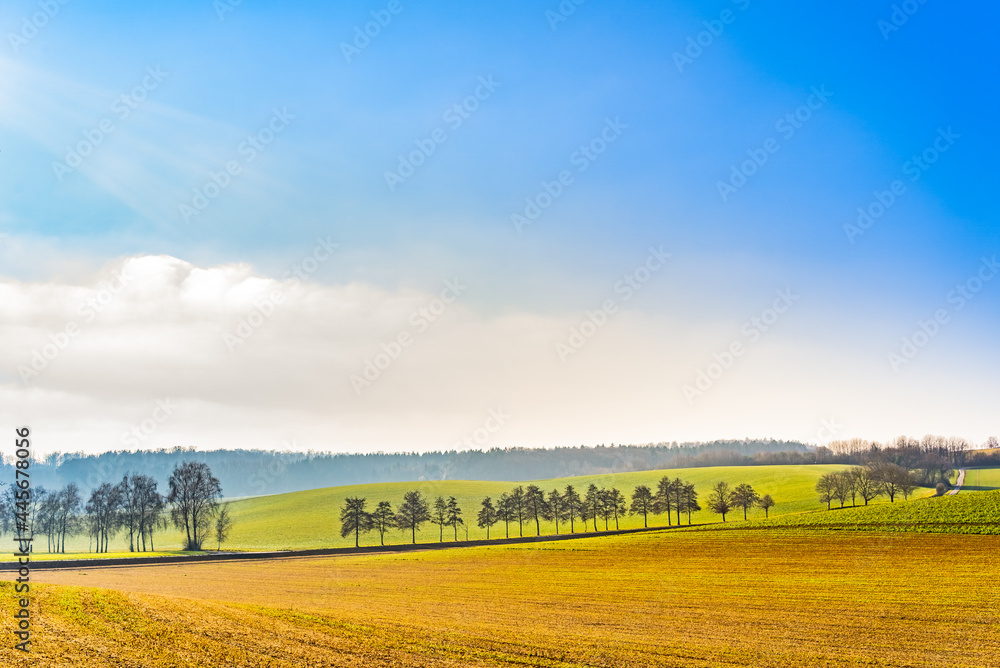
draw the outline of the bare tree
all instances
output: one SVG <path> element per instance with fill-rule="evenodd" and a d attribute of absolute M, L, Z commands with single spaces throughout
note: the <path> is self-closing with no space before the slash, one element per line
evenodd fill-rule
<path fill-rule="evenodd" d="M 899 475 L 897 483 L 899 490 L 903 495 L 904 500 L 908 500 L 909 497 L 916 488 L 918 486 L 911 473 L 908 471 L 903 470 Z"/>
<path fill-rule="evenodd" d="M 908 470 L 897 464 L 886 462 L 874 462 L 871 466 L 870 476 L 880 484 L 882 492 L 889 496 L 890 502 L 894 503 L 895 496 L 904 492 L 904 488 L 909 487 L 908 491 L 903 495 L 907 497 L 912 488 L 912 479 Z"/>
<path fill-rule="evenodd" d="M 592 518 L 595 532 L 599 530 L 597 524 L 597 518 L 603 507 L 603 501 L 601 492 L 593 482 L 588 487 L 584 501 L 587 516 Z"/>
<path fill-rule="evenodd" d="M 858 489 L 858 481 L 856 476 L 850 468 L 840 473 L 851 496 L 852 506 L 856 506 L 856 499 L 859 492 Z"/>
<path fill-rule="evenodd" d="M 457 543 L 457 527 L 460 525 L 464 525 L 464 521 L 462 518 L 462 511 L 455 496 L 450 496 L 446 508 L 447 509 L 446 518 L 447 524 L 453 528 L 454 532 L 454 539 Z"/>
<path fill-rule="evenodd" d="M 747 510 L 756 504 L 760 497 L 758 493 L 754 490 L 752 486 L 746 483 L 741 483 L 732 491 L 732 500 L 734 505 L 743 509 L 745 521 L 747 518 Z"/>
<path fill-rule="evenodd" d="M 509 495 L 511 506 L 515 514 L 515 518 L 518 522 L 519 536 L 523 536 L 523 526 L 526 516 L 525 491 L 521 486 L 516 486 Z"/>
<path fill-rule="evenodd" d="M 540 520 L 547 513 L 545 495 L 543 491 L 538 487 L 534 485 L 529 485 L 525 491 L 524 500 L 528 519 L 534 520 L 536 524 L 536 536 L 540 535 Z"/>
<path fill-rule="evenodd" d="M 353 497 L 345 499 L 344 504 L 341 509 L 340 516 L 341 528 L 340 533 L 341 537 L 346 537 L 353 533 L 355 537 L 355 546 L 359 548 L 359 543 L 360 533 L 370 531 L 372 527 L 371 517 L 366 510 L 366 505 L 367 501 L 365 498 Z"/>
<path fill-rule="evenodd" d="M 872 478 L 870 469 L 866 467 L 855 467 L 849 470 L 854 480 L 854 488 L 857 494 L 861 496 L 866 506 L 881 493 L 881 487 L 877 480 Z"/>
<path fill-rule="evenodd" d="M 624 515 L 627 511 L 626 500 L 623 494 L 617 488 L 613 488 L 607 492 L 606 499 L 607 506 L 615 521 L 616 530 L 619 530 L 619 517 Z"/>
<path fill-rule="evenodd" d="M 687 514 L 689 525 L 691 525 L 692 519 L 692 513 L 702 509 L 698 502 L 698 495 L 694 484 L 684 484 L 684 509 Z"/>
<path fill-rule="evenodd" d="M 16 511 L 16 503 L 14 495 L 17 487 L 4 483 L 0 483 L 4 490 L 0 496 L 0 530 L 3 534 L 14 533 L 16 535 L 14 518 Z"/>
<path fill-rule="evenodd" d="M 108 483 L 103 483 L 93 491 L 86 505 L 85 510 L 88 515 L 91 532 L 97 544 L 97 552 L 102 553 L 108 552 L 109 539 L 117 532 L 120 525 L 121 490 L 119 486 Z"/>
<path fill-rule="evenodd" d="M 726 514 L 734 508 L 733 498 L 733 494 L 727 482 L 719 481 L 713 488 L 708 500 L 709 507 L 715 514 L 721 514 L 724 522 Z"/>
<path fill-rule="evenodd" d="M 765 511 L 765 519 L 767 519 L 770 508 L 774 507 L 775 503 L 773 499 L 769 494 L 765 494 L 758 499 L 756 503 L 757 506 Z"/>
<path fill-rule="evenodd" d="M 229 504 L 227 503 L 220 507 L 215 519 L 215 537 L 217 541 L 217 551 L 221 551 L 221 545 L 227 538 L 232 527 L 233 521 L 229 511 Z"/>
<path fill-rule="evenodd" d="M 155 480 L 147 491 L 147 507 L 144 514 L 143 531 L 143 548 L 145 551 L 145 537 L 149 538 L 149 547 L 150 551 L 155 551 L 154 538 L 155 531 L 159 529 L 165 529 L 169 526 L 170 521 L 164 514 L 167 502 L 166 497 L 157 492 Z"/>
<path fill-rule="evenodd" d="M 146 539 L 149 538 L 151 550 L 153 546 L 153 531 L 162 524 L 161 517 L 165 504 L 165 500 L 157 490 L 158 484 L 151 476 L 141 474 L 137 475 L 133 474 L 130 478 L 135 489 L 137 500 L 138 526 L 139 539 L 136 545 L 138 549 L 140 539 L 142 551 L 146 551 Z"/>
<path fill-rule="evenodd" d="M 632 496 L 631 513 L 636 515 L 641 514 L 644 519 L 644 527 L 648 527 L 648 514 L 654 511 L 654 497 L 649 487 L 644 485 L 639 485 L 634 490 Z"/>
<path fill-rule="evenodd" d="M 136 543 L 135 536 L 139 531 L 141 524 L 141 491 L 136 483 L 136 478 L 134 474 L 131 481 L 126 474 L 119 485 L 121 501 L 121 515 L 122 525 L 129 533 L 129 552 L 136 552 Z"/>
<path fill-rule="evenodd" d="M 65 554 L 65 544 L 67 535 L 77 533 L 79 522 L 79 513 L 82 503 L 78 486 L 71 482 L 60 493 L 60 503 L 58 509 L 57 524 L 59 539 L 57 550 Z"/>
<path fill-rule="evenodd" d="M 544 511 L 544 519 L 554 522 L 556 535 L 559 535 L 559 526 L 560 522 L 566 520 L 568 516 L 568 510 L 566 502 L 564 498 L 556 488 L 549 492 L 548 497 Z"/>
<path fill-rule="evenodd" d="M 847 499 L 850 495 L 850 490 L 851 486 L 850 482 L 852 478 L 847 471 L 842 471 L 831 474 L 831 496 L 840 502 L 840 508 L 844 507 Z"/>
<path fill-rule="evenodd" d="M 609 489 L 601 488 L 598 493 L 598 508 L 605 525 L 605 531 L 609 531 L 609 523 L 614 511 L 613 510 Z"/>
<path fill-rule="evenodd" d="M 678 477 L 671 482 L 669 486 L 669 492 L 672 497 L 677 516 L 677 524 L 681 525 L 681 517 L 684 501 L 684 482 Z"/>
<path fill-rule="evenodd" d="M 516 511 L 512 499 L 506 493 L 502 493 L 498 500 L 496 509 L 498 519 L 504 522 L 505 526 L 505 537 L 509 539 L 509 523 L 517 519 Z"/>
<path fill-rule="evenodd" d="M 671 524 L 671 515 L 674 505 L 673 483 L 668 476 L 664 476 L 659 481 L 657 485 L 657 491 L 655 495 L 655 510 L 657 514 L 666 513 L 669 527 Z"/>
<path fill-rule="evenodd" d="M 565 502 L 566 512 L 570 525 L 571 533 L 575 533 L 575 518 L 579 517 L 585 521 L 583 502 L 579 494 L 572 485 L 567 485 L 562 495 Z"/>
<path fill-rule="evenodd" d="M 380 537 L 380 544 L 384 545 L 384 537 L 387 532 L 397 524 L 396 516 L 392 509 L 391 503 L 387 501 L 380 501 L 371 515 L 372 528 L 378 532 Z"/>
<path fill-rule="evenodd" d="M 218 479 L 214 477 L 208 465 L 202 462 L 185 461 L 175 467 L 169 479 L 169 491 L 168 502 L 172 504 L 171 516 L 176 527 L 185 531 L 186 535 L 185 550 L 193 551 L 200 550 L 207 530 L 218 508 L 218 500 L 221 496 L 221 486 Z"/>
<path fill-rule="evenodd" d="M 401 530 L 410 529 L 412 542 L 415 544 L 415 533 L 423 523 L 430 520 L 431 516 L 429 507 L 419 491 L 411 491 L 404 494 L 404 499 L 396 514 L 397 527 Z"/>
<path fill-rule="evenodd" d="M 438 496 L 435 500 L 431 513 L 431 522 L 439 526 L 439 542 L 443 542 L 443 526 L 448 524 L 447 518 L 448 512 L 447 504 L 442 496 Z"/>
<path fill-rule="evenodd" d="M 49 493 L 42 485 L 28 489 L 26 479 L 22 479 L 17 485 L 9 485 L 7 492 L 7 502 L 16 539 L 32 539 L 41 531 L 40 510 Z M 25 482 L 25 487 L 20 486 L 20 482 Z"/>
<path fill-rule="evenodd" d="M 834 474 L 825 474 L 818 479 L 815 489 L 821 502 L 826 502 L 828 506 L 828 510 L 830 509 L 832 500 L 834 497 Z"/>
<path fill-rule="evenodd" d="M 487 529 L 487 541 L 490 537 L 490 528 L 499 520 L 497 510 L 494 506 L 490 497 L 486 497 L 482 502 L 481 508 L 477 516 L 477 525 L 481 528 Z"/>
<path fill-rule="evenodd" d="M 55 547 L 58 530 L 58 510 L 60 505 L 59 492 L 51 492 L 44 497 L 38 504 L 36 523 L 38 527 L 38 532 L 46 536 L 47 542 L 47 552 L 51 553 L 56 551 Z"/>

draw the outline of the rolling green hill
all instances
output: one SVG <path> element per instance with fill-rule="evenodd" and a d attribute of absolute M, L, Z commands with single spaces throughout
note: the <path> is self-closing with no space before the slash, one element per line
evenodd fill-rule
<path fill-rule="evenodd" d="M 776 517 L 766 522 L 757 520 L 732 526 L 747 529 L 789 528 L 796 527 L 812 529 L 907 532 L 931 533 L 1000 534 L 1000 491 L 989 491 L 984 493 L 965 492 L 952 496 L 923 498 L 908 502 L 891 504 L 881 503 L 873 506 L 820 511 Z M 713 526 L 712 529 L 723 529 L 731 527 Z"/>
<path fill-rule="evenodd" d="M 477 527 L 475 519 L 483 496 L 496 497 L 520 483 L 472 481 L 424 481 L 415 483 L 384 483 L 324 488 L 292 493 L 236 500 L 230 503 L 234 524 L 230 537 L 223 545 L 223 549 L 252 550 L 324 548 L 353 545 L 353 539 L 340 538 L 339 510 L 345 498 L 357 496 L 367 498 L 369 510 L 383 499 L 397 507 L 406 491 L 418 489 L 430 500 L 439 495 L 456 497 L 462 507 L 470 539 L 486 538 L 486 532 Z M 815 482 L 822 474 L 846 468 L 838 465 L 791 466 L 711 467 L 623 473 L 535 481 L 546 492 L 572 484 L 582 493 L 591 482 L 601 487 L 616 487 L 629 497 L 636 485 L 645 484 L 654 488 L 662 476 L 678 477 L 695 484 L 703 507 L 712 485 L 723 479 L 731 484 L 749 483 L 761 494 L 770 494 L 778 504 L 771 511 L 771 516 L 805 512 L 824 508 L 814 493 Z M 157 534 L 156 550 L 178 550 L 182 544 L 180 532 L 170 529 Z M 418 542 L 435 541 L 439 535 L 438 526 L 427 523 L 417 535 Z M 84 552 L 88 550 L 87 536 L 77 536 L 68 541 L 67 551 Z M 128 536 L 120 533 L 110 542 L 112 552 L 128 551 Z M 704 510 L 693 514 L 693 523 L 717 522 L 720 517 Z M 621 528 L 642 527 L 642 517 L 631 516 L 620 522 Z M 386 543 L 408 542 L 409 536 L 393 530 L 386 537 Z M 666 525 L 666 516 L 650 516 L 650 526 Z M 377 544 L 378 536 L 374 533 L 362 537 L 363 544 Z M 504 536 L 503 523 L 492 528 L 491 537 Z M 553 524 L 542 522 L 542 534 L 554 533 Z M 534 523 L 524 526 L 524 535 L 535 535 Z M 44 537 L 38 537 L 35 548 L 41 553 L 45 544 Z M 918 489 L 915 496 L 933 495 L 932 490 Z M 742 523 L 742 511 L 726 516 Z M 752 509 L 749 518 L 762 517 L 763 511 Z M 445 540 L 455 539 L 449 527 L 445 527 Z M 518 535 L 517 524 L 511 524 L 511 535 Z M 214 541 L 205 541 L 205 548 L 214 549 Z M 466 537 L 464 528 L 460 527 L 459 539 Z"/>
<path fill-rule="evenodd" d="M 964 488 L 968 491 L 986 491 L 1000 489 L 1000 468 L 967 468 Z"/>

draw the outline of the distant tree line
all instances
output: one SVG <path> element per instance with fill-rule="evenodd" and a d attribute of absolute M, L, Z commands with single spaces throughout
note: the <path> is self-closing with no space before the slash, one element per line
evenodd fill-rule
<path fill-rule="evenodd" d="M 867 452 L 877 450 L 898 464 L 915 471 L 916 461 L 929 452 L 943 455 L 954 465 L 1000 465 L 1000 452 L 994 437 L 979 447 L 997 449 L 996 453 L 971 451 L 973 444 L 964 439 L 927 436 L 920 440 L 902 436 L 884 444 L 865 440 L 835 441 L 819 448 L 800 442 L 769 439 L 720 440 L 708 442 L 666 442 L 638 445 L 583 446 L 564 448 L 494 448 L 486 450 L 453 450 L 424 453 L 337 454 L 313 452 L 242 450 L 196 451 L 190 447 L 138 452 L 116 451 L 95 455 L 56 453 L 32 463 L 33 483 L 56 489 L 75 482 L 80 489 L 92 489 L 98 480 L 117 480 L 137 470 L 164 484 L 179 461 L 197 461 L 208 465 L 232 497 L 280 493 L 349 484 L 457 479 L 508 480 L 540 479 L 691 467 L 796 464 L 864 465 Z M 9 458 L 1 466 L 11 475 Z"/>
<path fill-rule="evenodd" d="M 455 450 L 421 453 L 379 453 L 357 454 L 248 450 L 197 451 L 188 447 L 139 452 L 115 451 L 95 455 L 55 453 L 32 463 L 33 483 L 55 488 L 74 482 L 82 489 L 91 489 L 101 480 L 118 480 L 133 471 L 141 471 L 165 485 L 172 470 L 180 461 L 196 461 L 208 464 L 230 496 L 248 496 L 289 492 L 341 485 L 387 482 L 415 482 L 429 480 L 466 479 L 494 481 L 524 480 L 528 471 L 533 479 L 541 479 L 698 466 L 765 462 L 752 459 L 757 453 L 799 453 L 803 457 L 774 463 L 815 463 L 805 443 L 765 439 L 750 439 L 693 443 L 663 443 L 639 445 L 606 445 L 552 448 L 493 448 L 486 450 Z M 2 464 L 10 474 L 10 460 Z M 10 478 L 0 473 L 0 480 Z"/>
<path fill-rule="evenodd" d="M 120 533 L 128 533 L 130 551 L 155 551 L 154 533 L 171 522 L 186 535 L 184 550 L 200 550 L 214 520 L 221 519 L 222 532 L 216 531 L 220 545 L 231 524 L 228 511 L 218 503 L 221 493 L 221 485 L 206 465 L 198 462 L 185 461 L 177 465 L 168 480 L 169 491 L 165 496 L 159 492 L 157 481 L 147 474 L 127 473 L 118 484 L 105 482 L 95 487 L 85 502 L 76 483 L 70 483 L 58 490 L 48 490 L 41 486 L 32 489 L 29 499 L 16 499 L 14 486 L 8 486 L 0 497 L 2 512 L 0 528 L 5 533 L 16 531 L 13 520 L 16 513 L 22 513 L 28 518 L 20 537 L 46 536 L 47 552 L 66 552 L 66 537 L 85 534 L 90 536 L 91 550 L 100 553 L 108 553 L 110 540 Z"/>

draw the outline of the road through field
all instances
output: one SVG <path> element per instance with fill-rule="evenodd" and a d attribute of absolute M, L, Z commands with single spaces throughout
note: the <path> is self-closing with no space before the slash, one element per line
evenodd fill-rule
<path fill-rule="evenodd" d="M 955 485 L 952 489 L 947 492 L 947 495 L 956 495 L 960 490 L 964 484 L 966 473 L 966 469 L 959 469 L 959 473 Z"/>
<path fill-rule="evenodd" d="M 655 527 L 566 534 L 495 538 L 491 540 L 451 541 L 388 545 L 369 545 L 357 547 L 304 550 L 246 552 L 216 552 L 178 556 L 143 557 L 140 552 L 128 557 L 43 560 L 32 559 L 31 566 L 32 571 L 149 566 L 160 566 L 169 564 L 283 559 L 344 555 L 379 554 L 505 545 L 572 540 L 582 540 L 595 537 L 668 531 L 697 528 L 705 525 L 695 524 L 670 527 Z M 0 572 L 7 571 L 16 572 L 21 565 L 13 556 L 11 561 L 0 562 Z"/>

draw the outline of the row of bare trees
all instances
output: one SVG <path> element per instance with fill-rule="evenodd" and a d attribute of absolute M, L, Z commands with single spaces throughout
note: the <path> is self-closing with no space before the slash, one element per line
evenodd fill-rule
<path fill-rule="evenodd" d="M 389 501 L 380 501 L 372 512 L 367 511 L 367 499 L 359 497 L 348 497 L 341 508 L 340 516 L 342 537 L 355 536 L 355 547 L 359 546 L 360 535 L 374 530 L 379 534 L 380 544 L 384 545 L 385 536 L 392 528 L 411 532 L 412 543 L 415 543 L 415 534 L 421 525 L 432 519 L 430 505 L 419 491 L 409 491 L 404 494 L 403 501 L 395 511 Z M 448 519 L 455 524 L 457 541 L 457 526 L 461 521 L 461 511 L 454 496 L 446 503 L 442 497 L 438 497 L 435 505 L 441 507 L 442 517 L 441 525 L 443 541 L 443 527 Z M 453 516 L 448 515 L 449 504 L 453 509 Z"/>
<path fill-rule="evenodd" d="M 4 533 L 13 533 L 16 525 L 15 516 L 24 517 L 22 536 L 34 538 L 37 534 L 46 536 L 48 552 L 65 552 L 65 539 L 79 532 L 81 523 L 79 513 L 81 506 L 81 499 L 78 487 L 72 483 L 61 489 L 52 491 L 40 486 L 30 491 L 32 496 L 29 500 L 15 498 L 18 487 L 8 486 L 0 499 L 0 508 L 2 508 L 2 519 L 0 527 Z"/>
<path fill-rule="evenodd" d="M 725 481 L 720 481 L 714 487 L 708 499 L 708 506 L 711 511 L 722 516 L 725 523 L 727 514 L 739 508 L 743 510 L 744 520 L 747 520 L 747 511 L 754 506 L 765 511 L 765 520 L 769 515 L 769 510 L 776 505 L 770 494 L 760 495 L 750 484 L 742 483 L 733 488 Z"/>
<path fill-rule="evenodd" d="M 154 551 L 154 533 L 172 523 L 185 533 L 185 550 L 199 550 L 212 527 L 220 544 L 225 539 L 232 522 L 227 508 L 218 503 L 221 493 L 221 485 L 205 463 L 187 461 L 177 465 L 169 479 L 169 491 L 167 495 L 160 494 L 156 479 L 144 474 L 128 473 L 116 484 L 105 482 L 93 489 L 85 504 L 76 483 L 71 483 L 59 490 L 51 491 L 40 486 L 32 490 L 29 499 L 16 499 L 14 487 L 8 487 L 0 500 L 2 507 L 2 528 L 5 533 L 14 530 L 13 519 L 16 512 L 28 518 L 19 537 L 47 536 L 48 552 L 66 552 L 66 537 L 87 533 L 91 539 L 91 550 L 101 553 L 108 553 L 110 540 L 120 532 L 128 533 L 130 551 Z"/>
<path fill-rule="evenodd" d="M 668 526 L 672 523 L 671 516 L 675 512 L 678 526 L 685 512 L 690 525 L 692 513 L 701 509 L 694 485 L 678 478 L 674 480 L 664 477 L 659 483 L 655 492 L 645 485 L 639 485 L 633 490 L 630 506 L 624 494 L 616 488 L 606 489 L 591 483 L 582 494 L 572 485 L 546 492 L 536 485 L 518 486 L 494 499 L 489 496 L 483 499 L 476 517 L 477 526 L 486 530 L 488 540 L 493 527 L 503 522 L 505 538 L 511 536 L 511 524 L 517 526 L 517 536 L 524 536 L 524 525 L 535 526 L 536 536 L 541 535 L 541 522 L 551 523 L 557 535 L 568 526 L 569 533 L 575 533 L 580 525 L 585 532 L 591 523 L 595 532 L 602 530 L 619 529 L 621 519 L 629 515 L 641 515 L 647 527 L 650 515 L 666 514 Z M 421 525 L 428 522 L 439 526 L 439 541 L 443 541 L 445 526 L 451 529 L 454 540 L 458 540 L 459 527 L 466 525 L 461 508 L 456 498 L 438 496 L 431 505 L 418 490 L 405 493 L 401 506 L 395 511 L 389 501 L 381 501 L 369 513 L 366 498 L 353 497 L 345 500 L 340 513 L 341 537 L 353 536 L 358 547 L 362 533 L 377 532 L 383 546 L 386 533 L 393 529 L 409 532 L 413 543 Z"/>
<path fill-rule="evenodd" d="M 855 467 L 823 475 L 817 482 L 816 490 L 821 502 L 825 502 L 830 510 L 834 501 L 838 501 L 843 509 L 849 498 L 853 507 L 860 496 L 866 506 L 872 500 L 883 495 L 888 496 L 891 503 L 901 494 L 905 501 L 918 486 L 918 478 L 903 466 L 889 462 L 875 460 L 864 466 Z"/>

